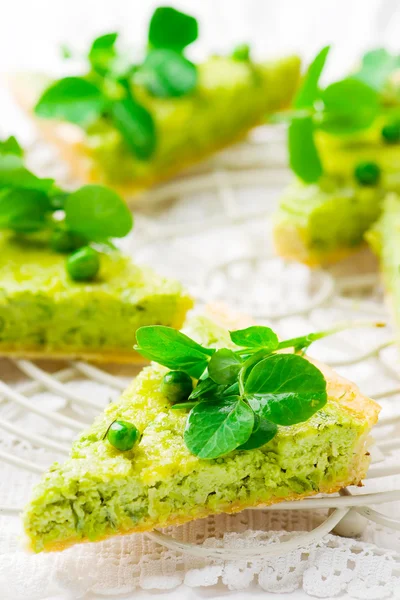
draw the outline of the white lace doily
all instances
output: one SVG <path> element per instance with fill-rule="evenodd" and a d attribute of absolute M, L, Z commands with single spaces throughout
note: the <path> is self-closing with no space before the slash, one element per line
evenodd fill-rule
<path fill-rule="evenodd" d="M 323 598 L 348 597 L 374 600 L 400 597 L 400 533 L 364 519 L 352 510 L 345 519 L 358 535 L 357 541 L 329 534 L 317 543 L 282 556 L 259 560 L 227 561 L 195 557 L 165 548 L 142 535 L 122 537 L 95 544 L 85 544 L 57 554 L 27 555 L 20 544 L 20 521 L 13 510 L 27 502 L 30 488 L 40 475 L 25 466 L 41 471 L 55 459 L 63 460 L 63 446 L 68 445 L 81 423 L 90 422 L 96 412 L 118 395 L 135 371 L 129 368 L 92 371 L 83 364 L 51 364 L 0 360 L 0 504 L 5 509 L 0 516 L 0 596 L 2 600 L 42 600 L 57 593 L 78 599 L 91 592 L 105 597 L 130 593 L 139 588 L 146 590 L 170 590 L 182 584 L 191 587 L 211 587 L 223 584 L 227 589 L 240 590 L 255 586 L 270 592 L 291 592 L 301 589 L 310 596 Z M 160 272 L 180 278 L 200 301 L 224 300 L 270 324 L 285 338 L 326 327 L 346 319 L 386 319 L 373 259 L 366 252 L 327 272 L 312 271 L 300 265 L 286 265 L 271 254 L 269 215 L 283 186 L 288 179 L 280 129 L 267 135 L 267 146 L 258 132 L 251 142 L 226 152 L 190 174 L 155 190 L 149 197 L 154 201 L 136 212 L 136 230 L 124 247 L 137 261 L 153 264 Z M 396 475 L 400 454 L 396 449 L 400 417 L 400 385 L 395 348 L 390 345 L 391 331 L 359 328 L 317 343 L 311 353 L 336 366 L 340 373 L 356 382 L 364 393 L 378 398 L 383 405 L 382 424 L 375 433 L 387 455 L 383 464 L 371 467 L 371 477 L 363 490 L 351 490 L 353 494 L 378 492 L 400 488 L 400 476 Z M 280 510 L 247 511 L 235 516 L 217 516 L 168 531 L 177 540 L 202 544 L 206 547 L 251 548 L 277 543 L 291 532 L 308 532 L 327 519 L 327 510 Z M 31 159 L 43 165 L 49 156 L 48 173 L 53 165 L 51 152 L 36 145 Z M 390 518 L 399 515 L 400 501 L 376 507 Z M 43 437 L 47 448 L 39 448 L 32 434 Z M 28 433 L 32 440 L 22 440 L 17 431 Z M 52 371 L 57 377 L 42 379 Z"/>

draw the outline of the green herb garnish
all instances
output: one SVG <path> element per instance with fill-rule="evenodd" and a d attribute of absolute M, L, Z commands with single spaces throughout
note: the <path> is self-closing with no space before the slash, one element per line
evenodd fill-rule
<path fill-rule="evenodd" d="M 119 131 L 128 149 L 138 160 L 147 160 L 153 155 L 157 147 L 157 132 L 153 117 L 136 95 L 135 89 L 139 84 L 153 96 L 165 98 L 180 97 L 191 93 L 197 86 L 197 67 L 183 55 L 185 48 L 198 38 L 198 25 L 196 19 L 171 7 L 160 7 L 155 10 L 149 24 L 147 53 L 141 65 L 132 61 L 128 55 L 119 51 L 117 47 L 118 34 L 114 32 L 101 35 L 94 40 L 89 50 L 87 58 L 89 70 L 83 77 L 67 77 L 54 82 L 43 93 L 36 105 L 35 112 L 40 117 L 50 119 L 59 119 L 71 122 L 85 129 L 98 120 L 103 120 L 109 123 Z"/>
<path fill-rule="evenodd" d="M 110 239 L 127 236 L 133 225 L 132 215 L 124 202 L 114 191 L 100 185 L 86 185 L 71 193 L 61 190 L 52 179 L 39 178 L 25 167 L 22 150 L 15 138 L 10 138 L 4 142 L 0 142 L 0 229 L 10 230 L 18 234 L 31 234 L 43 231 L 52 251 L 68 253 L 78 250 L 78 254 L 71 255 L 67 260 L 66 267 L 69 274 L 74 280 L 90 280 L 94 278 L 100 267 L 98 252 L 87 246 L 92 242 L 98 242 L 110 245 Z"/>
<path fill-rule="evenodd" d="M 173 329 L 162 326 L 150 326 L 139 328 L 136 334 L 137 344 L 134 348 L 145 357 L 171 369 L 177 369 L 198 380 L 193 392 L 187 397 L 189 386 L 185 391 L 185 400 L 172 404 L 171 409 L 189 411 L 184 434 L 185 444 L 191 453 L 203 459 L 214 459 L 225 455 L 234 450 L 247 450 L 261 447 L 275 437 L 279 426 L 289 426 L 306 421 L 325 406 L 327 400 L 326 381 L 320 370 L 300 354 L 315 341 L 348 328 L 366 326 L 365 321 L 337 326 L 329 330 L 313 333 L 279 342 L 275 333 L 269 327 L 257 326 L 230 332 L 231 340 L 238 348 L 211 349 L 199 344 L 187 336 Z M 276 353 L 280 350 L 292 348 L 294 353 Z M 384 323 L 373 323 L 379 328 Z M 163 380 L 161 392 L 165 385 Z"/>
<path fill-rule="evenodd" d="M 400 65 L 400 57 L 393 56 L 382 49 L 372 51 L 364 55 L 360 70 L 345 78 L 332 83 L 324 88 L 320 87 L 320 80 L 331 47 L 327 46 L 322 49 L 311 63 L 304 77 L 303 82 L 293 102 L 292 110 L 277 117 L 289 122 L 288 135 L 288 144 L 290 165 L 295 174 L 306 183 L 317 183 L 323 174 L 323 166 L 315 139 L 316 131 L 323 131 L 336 136 L 348 135 L 368 129 L 378 116 L 386 115 L 397 108 L 388 106 L 388 95 L 386 90 L 390 76 Z M 393 143 L 397 135 L 395 129 L 388 127 L 382 134 L 384 138 Z"/>

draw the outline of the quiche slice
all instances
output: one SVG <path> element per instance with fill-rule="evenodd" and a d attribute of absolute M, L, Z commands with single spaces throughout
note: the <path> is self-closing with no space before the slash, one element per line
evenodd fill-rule
<path fill-rule="evenodd" d="M 273 236 L 275 249 L 279 255 L 286 259 L 295 260 L 311 266 L 323 265 L 335 262 L 357 250 L 364 242 L 364 235 L 380 215 L 385 189 L 381 186 L 362 186 L 346 180 L 341 181 L 331 177 L 326 177 L 319 184 L 306 184 L 298 180 L 291 184 L 282 195 L 278 209 L 274 216 Z"/>
<path fill-rule="evenodd" d="M 65 255 L 52 251 L 42 233 L 23 236 L 1 232 L 0 240 L 0 355 L 20 356 L 38 358 L 84 358 L 90 360 L 116 362 L 133 362 L 141 359 L 133 349 L 136 328 L 146 324 L 164 324 L 177 328 L 181 327 L 187 311 L 192 307 L 192 300 L 179 283 L 156 274 L 151 269 L 135 265 L 130 258 L 117 251 L 101 253 L 101 267 L 97 278 L 90 282 L 77 282 L 70 279 L 65 268 Z"/>
<path fill-rule="evenodd" d="M 378 405 L 361 394 L 355 385 L 340 377 L 324 365 L 318 364 L 327 381 L 328 403 L 307 422 L 289 427 L 282 427 L 271 441 L 257 449 L 236 451 L 212 460 L 201 459 L 191 454 L 184 443 L 183 436 L 187 415 L 184 410 L 174 410 L 159 388 L 166 369 L 158 365 L 147 366 L 117 401 L 110 405 L 74 443 L 69 459 L 63 464 L 54 463 L 34 490 L 32 498 L 24 513 L 25 531 L 35 552 L 61 550 L 75 543 L 101 540 L 110 536 L 139 532 L 181 523 L 221 512 L 232 513 L 251 507 L 298 499 L 318 493 L 332 493 L 347 485 L 359 484 L 366 473 L 369 464 L 368 435 L 379 413 Z M 228 331 L 205 317 L 196 317 L 187 325 L 186 332 L 203 344 L 217 347 L 229 344 Z M 123 452 L 115 449 L 105 437 L 108 427 L 116 419 L 134 422 L 142 434 L 140 442 L 131 450 Z"/>
<path fill-rule="evenodd" d="M 156 151 L 149 159 L 139 160 L 130 151 L 119 132 L 104 118 L 100 118 L 83 130 L 71 123 L 51 121 L 40 118 L 35 119 L 43 136 L 57 145 L 63 157 L 69 165 L 73 174 L 83 182 L 104 182 L 126 196 L 172 176 L 182 170 L 243 137 L 253 127 L 263 122 L 266 116 L 289 105 L 298 84 L 300 72 L 300 60 L 294 56 L 274 62 L 260 63 L 240 61 L 225 57 L 213 57 L 198 66 L 198 83 L 194 92 L 180 98 L 167 98 L 153 97 L 139 84 L 133 85 L 134 95 L 154 118 L 157 137 Z M 45 77 L 24 75 L 12 81 L 15 96 L 23 108 L 31 114 L 38 98 L 49 82 Z"/>
<path fill-rule="evenodd" d="M 395 321 L 399 326 L 400 322 L 400 280 L 399 275 L 400 253 L 400 248 L 398 242 L 400 238 L 400 199 L 398 195 L 394 193 L 390 193 L 385 198 L 383 204 L 383 210 L 380 218 L 366 234 L 366 238 L 373 251 L 378 255 L 380 262 L 380 268 L 387 298 Z"/>

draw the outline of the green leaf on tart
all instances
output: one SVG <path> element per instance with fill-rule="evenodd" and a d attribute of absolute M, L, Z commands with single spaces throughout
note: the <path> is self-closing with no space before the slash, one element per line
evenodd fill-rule
<path fill-rule="evenodd" d="M 378 92 L 382 91 L 389 78 L 396 69 L 400 68 L 400 56 L 393 55 L 383 48 L 378 48 L 365 53 L 362 59 L 362 63 L 360 68 L 352 77 L 371 87 Z"/>
<path fill-rule="evenodd" d="M 114 32 L 97 37 L 92 44 L 88 56 L 89 61 L 94 71 L 95 71 L 101 75 L 103 75 L 109 71 L 111 66 L 117 55 L 115 45 L 119 34 Z"/>
<path fill-rule="evenodd" d="M 330 133 L 339 134 L 346 134 L 368 128 L 373 122 L 380 110 L 378 93 L 364 83 L 353 78 L 347 78 L 329 85 L 321 94 L 321 99 L 324 105 L 324 109 L 322 113 L 322 120 L 318 123 L 318 127 Z"/>
<path fill-rule="evenodd" d="M 101 115 L 105 107 L 107 101 L 99 87 L 93 83 L 81 77 L 66 77 L 55 82 L 46 89 L 37 103 L 34 110 L 37 115 L 43 118 L 65 120 L 84 127 L 93 121 Z"/>
<path fill-rule="evenodd" d="M 224 348 L 216 351 L 211 358 L 208 367 L 208 371 L 210 378 L 218 384 L 223 385 L 230 385 L 234 383 L 242 366 L 242 361 L 232 350 Z"/>
<path fill-rule="evenodd" d="M 10 229 L 16 232 L 25 233 L 29 233 L 43 229 L 46 225 L 46 214 L 50 208 L 50 204 L 47 195 L 43 192 L 39 190 L 23 189 L 5 189 L 0 192 L 0 228 L 5 229 Z"/>
<path fill-rule="evenodd" d="M 0 141 L 0 154 L 13 154 L 22 158 L 24 153 L 16 138 L 13 136 L 11 136 L 4 141 Z"/>
<path fill-rule="evenodd" d="M 311 416 L 325 405 L 327 401 L 326 381 L 320 370 L 307 360 L 295 354 L 277 354 L 263 360 L 253 367 L 245 384 L 245 392 L 254 411 L 260 416 L 278 425 L 288 426 L 308 420 Z"/>
<path fill-rule="evenodd" d="M 215 402 L 200 401 L 190 412 L 187 421 L 184 434 L 184 442 L 191 453 L 200 458 L 211 459 L 227 454 L 246 442 L 249 438 L 252 432 L 254 424 L 254 414 L 251 408 L 238 396 L 230 396 L 219 399 Z"/>
<path fill-rule="evenodd" d="M 209 377 L 199 380 L 196 386 L 190 395 L 188 400 L 197 400 L 201 398 L 207 397 L 211 395 L 216 395 L 221 386 L 214 381 Z"/>
<path fill-rule="evenodd" d="M 288 130 L 289 159 L 291 168 L 298 177 L 307 183 L 314 183 L 319 180 L 323 172 L 321 160 L 318 153 L 314 137 L 314 124 L 311 116 L 294 118 L 290 124 Z"/>
<path fill-rule="evenodd" d="M 138 71 L 137 75 L 144 86 L 153 96 L 166 98 L 171 97 L 179 97 L 187 94 L 194 90 L 197 84 L 197 69 L 195 65 L 176 51 L 169 49 L 154 49 L 148 53 L 143 64 Z"/>
<path fill-rule="evenodd" d="M 54 180 L 50 179 L 43 179 L 38 177 L 29 171 L 24 165 L 21 156 L 15 153 L 10 153 L 4 154 L 0 153 L 0 188 L 5 187 L 24 189 L 38 190 L 44 192 L 48 192 L 53 186 Z"/>
<path fill-rule="evenodd" d="M 330 50 L 330 46 L 324 46 L 309 66 L 301 86 L 296 95 L 293 102 L 293 106 L 297 109 L 312 108 L 319 95 L 319 81 L 328 56 Z"/>
<path fill-rule="evenodd" d="M 110 189 L 99 185 L 87 185 L 68 195 L 64 205 L 66 225 L 73 231 L 79 233 L 90 240 L 99 241 L 109 237 L 124 237 L 132 229 L 133 223 L 133 217 L 126 204 L 117 193 Z"/>
<path fill-rule="evenodd" d="M 154 153 L 156 146 L 156 132 L 154 120 L 146 108 L 137 102 L 132 97 L 128 96 L 127 97 L 113 101 L 110 108 L 112 120 L 115 126 L 120 132 L 127 145 L 139 160 L 146 160 Z"/>
<path fill-rule="evenodd" d="M 151 18 L 149 26 L 148 39 L 150 46 L 157 48 L 170 48 L 179 52 L 196 40 L 198 36 L 198 24 L 196 18 L 170 7 L 165 6 L 156 8 Z"/>
<path fill-rule="evenodd" d="M 278 338 L 274 331 L 268 327 L 262 326 L 251 326 L 241 330 L 230 331 L 230 337 L 233 343 L 239 346 L 247 348 L 263 348 L 272 351 L 276 349 L 279 343 Z"/>
<path fill-rule="evenodd" d="M 277 425 L 255 414 L 254 428 L 248 440 L 243 444 L 238 447 L 237 450 L 248 450 L 255 449 L 261 447 L 267 443 L 274 438 L 278 430 Z"/>
<path fill-rule="evenodd" d="M 209 358 L 216 350 L 203 347 L 184 334 L 169 327 L 161 326 L 155 326 L 147 326 L 139 328 L 136 333 L 137 344 L 135 348 L 140 354 L 149 360 L 156 362 L 171 369 L 181 370 L 187 373 L 196 379 L 200 378 L 204 371 L 208 367 Z"/>

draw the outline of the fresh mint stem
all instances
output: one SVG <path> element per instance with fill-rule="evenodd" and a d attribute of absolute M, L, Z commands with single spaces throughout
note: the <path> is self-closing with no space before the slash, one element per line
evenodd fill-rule
<path fill-rule="evenodd" d="M 360 320 L 351 322 L 349 321 L 341 323 L 330 329 L 319 332 L 311 333 L 305 336 L 301 336 L 283 341 L 279 343 L 278 350 L 289 348 L 293 348 L 296 350 L 300 350 L 308 347 L 314 342 L 325 337 L 350 329 L 370 327 L 377 328 L 387 327 L 385 322 L 365 320 Z"/>

